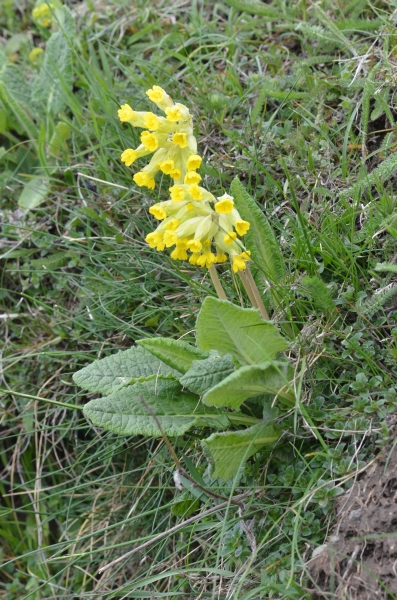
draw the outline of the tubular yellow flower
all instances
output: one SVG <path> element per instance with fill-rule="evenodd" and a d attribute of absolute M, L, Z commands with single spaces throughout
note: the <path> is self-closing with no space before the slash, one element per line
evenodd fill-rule
<path fill-rule="evenodd" d="M 170 159 L 169 159 L 165 161 L 164 161 L 159 164 L 159 167 L 162 172 L 167 175 L 170 175 L 172 172 L 174 168 L 174 161 Z"/>
<path fill-rule="evenodd" d="M 203 195 L 202 188 L 200 188 L 197 184 L 193 184 L 188 187 L 188 192 L 192 197 L 194 200 L 199 201 L 203 199 Z"/>
<path fill-rule="evenodd" d="M 170 172 L 170 176 L 174 179 L 177 180 L 181 178 L 182 177 L 182 173 L 180 169 L 179 168 L 175 168 Z"/>
<path fill-rule="evenodd" d="M 33 63 L 34 65 L 37 61 L 38 63 L 38 57 L 42 55 L 44 51 L 43 49 L 39 47 L 34 47 L 30 52 L 28 56 L 29 61 Z"/>
<path fill-rule="evenodd" d="M 167 215 L 165 208 L 159 204 L 155 204 L 149 208 L 149 213 L 153 215 L 156 219 L 161 220 L 162 220 L 166 219 Z"/>
<path fill-rule="evenodd" d="M 133 179 L 136 184 L 141 187 L 146 187 L 150 189 L 154 189 L 155 187 L 155 182 L 154 178 L 147 173 L 140 171 L 134 175 Z"/>
<path fill-rule="evenodd" d="M 194 171 L 188 171 L 184 179 L 184 183 L 188 185 L 196 184 L 197 185 L 201 180 L 202 179 L 200 175 Z"/>
<path fill-rule="evenodd" d="M 234 240 L 236 239 L 237 235 L 235 232 L 229 231 L 228 231 L 223 240 L 225 244 L 229 245 L 233 244 Z"/>
<path fill-rule="evenodd" d="M 195 238 L 193 239 L 188 241 L 187 243 L 187 247 L 191 252 L 195 253 L 199 253 L 202 249 L 202 244 L 200 240 Z"/>
<path fill-rule="evenodd" d="M 153 87 L 146 92 L 146 94 L 152 102 L 154 102 L 162 111 L 167 107 L 173 107 L 173 102 L 169 95 L 159 86 L 154 85 Z"/>
<path fill-rule="evenodd" d="M 233 256 L 232 259 L 232 268 L 235 273 L 246 269 L 246 264 L 250 259 L 250 251 L 248 250 L 249 251 L 245 251 L 238 255 Z"/>
<path fill-rule="evenodd" d="M 145 241 L 149 244 L 150 248 L 156 248 L 156 250 L 161 251 L 165 250 L 165 245 L 163 241 L 163 234 L 160 232 L 151 232 L 146 236 Z"/>
<path fill-rule="evenodd" d="M 148 111 L 144 117 L 144 118 L 143 122 L 145 127 L 150 130 L 154 131 L 158 130 L 158 129 L 160 125 L 160 121 L 158 117 L 154 114 Z"/>
<path fill-rule="evenodd" d="M 231 214 L 233 209 L 234 205 L 233 199 L 229 196 L 228 198 L 224 197 L 220 198 L 218 202 L 215 205 L 215 209 L 218 214 Z"/>
<path fill-rule="evenodd" d="M 250 227 L 250 223 L 244 220 L 237 220 L 235 224 L 235 228 L 239 236 L 243 236 L 249 231 Z"/>
<path fill-rule="evenodd" d="M 134 119 L 135 115 L 135 114 L 132 108 L 127 104 L 123 104 L 125 105 L 121 105 L 120 109 L 118 111 L 118 116 L 121 122 L 127 122 L 131 119 Z"/>
<path fill-rule="evenodd" d="M 186 118 L 189 116 L 189 111 L 185 105 L 177 103 L 172 107 L 168 108 L 165 108 L 165 112 L 168 120 L 172 122 L 176 122 Z"/>
<path fill-rule="evenodd" d="M 169 189 L 171 197 L 171 199 L 175 202 L 179 202 L 185 199 L 185 191 L 182 187 L 178 185 L 175 185 L 170 188 Z"/>
<path fill-rule="evenodd" d="M 133 149 L 126 149 L 121 155 L 121 161 L 124 162 L 127 167 L 128 167 L 136 160 L 137 156 L 137 152 Z"/>
<path fill-rule="evenodd" d="M 141 141 L 145 148 L 151 152 L 154 152 L 158 147 L 158 139 L 156 135 L 147 131 L 143 131 L 141 134 Z"/>
<path fill-rule="evenodd" d="M 181 148 L 184 148 L 188 146 L 187 136 L 186 133 L 180 132 L 178 132 L 174 134 L 172 139 L 174 144 L 175 144 Z"/>
<path fill-rule="evenodd" d="M 216 258 L 214 254 L 212 252 L 208 251 L 198 256 L 196 265 L 197 264 L 204 267 L 205 265 L 208 269 L 209 268 L 216 262 Z"/>
<path fill-rule="evenodd" d="M 199 155 L 193 154 L 189 156 L 187 163 L 187 167 L 188 171 L 192 171 L 198 169 L 201 165 L 202 159 Z"/>

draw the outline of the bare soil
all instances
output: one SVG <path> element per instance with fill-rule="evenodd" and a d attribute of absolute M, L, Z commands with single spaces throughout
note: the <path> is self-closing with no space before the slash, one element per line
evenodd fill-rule
<path fill-rule="evenodd" d="M 329 599 L 342 600 L 397 600 L 397 439 L 388 448 L 384 449 L 362 476 L 337 503 L 337 524 L 327 544 L 317 549 L 307 566 L 312 579 L 312 600 Z"/>

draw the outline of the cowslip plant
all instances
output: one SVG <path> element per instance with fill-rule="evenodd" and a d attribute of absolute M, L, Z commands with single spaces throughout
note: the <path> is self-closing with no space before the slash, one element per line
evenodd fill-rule
<path fill-rule="evenodd" d="M 197 142 L 193 134 L 192 118 L 187 107 L 174 102 L 162 88 L 155 86 L 146 94 L 167 116 L 158 116 L 151 112 L 135 111 L 126 103 L 117 112 L 121 121 L 146 130 L 141 133 L 141 144 L 137 149 L 127 148 L 120 157 L 129 168 L 137 159 L 153 154 L 149 163 L 133 176 L 139 186 L 155 189 L 155 176 L 160 171 L 174 180 L 169 190 L 171 199 L 153 204 L 148 211 L 162 223 L 145 238 L 149 246 L 159 251 L 172 247 L 171 259 L 188 260 L 192 265 L 208 268 L 219 297 L 205 299 L 197 319 L 196 328 L 197 347 L 183 341 L 164 338 L 143 339 L 130 349 L 94 362 L 74 375 L 74 380 L 81 388 L 103 395 L 85 404 L 84 412 L 93 423 L 118 434 L 177 437 L 193 431 L 213 431 L 201 441 L 202 449 L 210 464 L 211 477 L 227 480 L 237 474 L 242 464 L 265 445 L 275 444 L 280 436 L 279 409 L 273 409 L 274 400 L 289 411 L 295 404 L 292 367 L 277 355 L 288 346 L 275 325 L 271 323 L 247 264 L 252 256 L 240 239 L 248 234 L 257 266 L 261 267 L 269 281 L 275 281 L 283 272 L 283 262 L 276 240 L 264 216 L 237 179 L 231 184 L 239 211 L 232 196 L 227 194 L 217 197 L 199 185 L 201 177 L 197 172 L 203 159 L 197 154 Z M 254 307 L 249 309 L 236 306 L 227 301 L 213 264 L 226 262 L 228 254 L 230 258 L 232 271 L 239 273 Z"/>
<path fill-rule="evenodd" d="M 196 322 L 197 346 L 178 340 L 159 338 L 138 340 L 136 345 L 129 349 L 96 361 L 74 374 L 74 382 L 88 391 L 103 394 L 101 398 L 92 400 L 84 406 L 84 413 L 93 423 L 113 432 L 125 435 L 159 436 L 163 433 L 170 438 L 182 435 L 192 430 L 215 430 L 212 434 L 200 443 L 212 467 L 212 477 L 227 480 L 238 472 L 240 465 L 265 445 L 276 442 L 282 431 L 274 420 L 256 418 L 250 409 L 249 400 L 254 398 L 266 406 L 276 398 L 288 409 L 294 406 L 293 371 L 288 362 L 277 358 L 278 353 L 286 348 L 286 342 L 272 323 L 263 321 L 257 310 L 238 307 L 227 301 L 206 297 Z M 237 425 L 244 425 L 244 429 L 229 429 Z"/>

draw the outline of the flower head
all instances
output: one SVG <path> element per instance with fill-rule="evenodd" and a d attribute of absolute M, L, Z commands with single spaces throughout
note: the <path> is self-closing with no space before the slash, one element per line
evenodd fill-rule
<path fill-rule="evenodd" d="M 156 153 L 160 150 L 166 151 L 162 156 L 162 161 L 158 160 L 160 171 L 174 179 L 176 183 L 199 183 L 201 178 L 195 171 L 201 166 L 201 158 L 197 153 L 197 142 L 193 134 L 193 125 L 192 118 L 187 107 L 180 103 L 174 103 L 170 96 L 159 86 L 154 86 L 145 93 L 150 100 L 163 110 L 166 116 L 161 116 L 149 111 L 136 111 L 128 104 L 123 104 L 118 111 L 120 122 L 128 122 L 131 126 L 146 129 L 141 134 L 141 142 L 147 153 Z M 128 164 L 123 160 L 128 167 L 133 161 Z"/>

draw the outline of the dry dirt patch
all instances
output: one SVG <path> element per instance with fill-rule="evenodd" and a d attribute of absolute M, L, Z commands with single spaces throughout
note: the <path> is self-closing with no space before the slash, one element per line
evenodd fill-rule
<path fill-rule="evenodd" d="M 384 449 L 360 480 L 355 483 L 337 502 L 337 525 L 327 544 L 317 550 L 308 565 L 309 571 L 316 585 L 316 590 L 312 590 L 314 600 L 326 598 L 349 600 L 397 600 L 397 439 L 390 447 Z"/>

